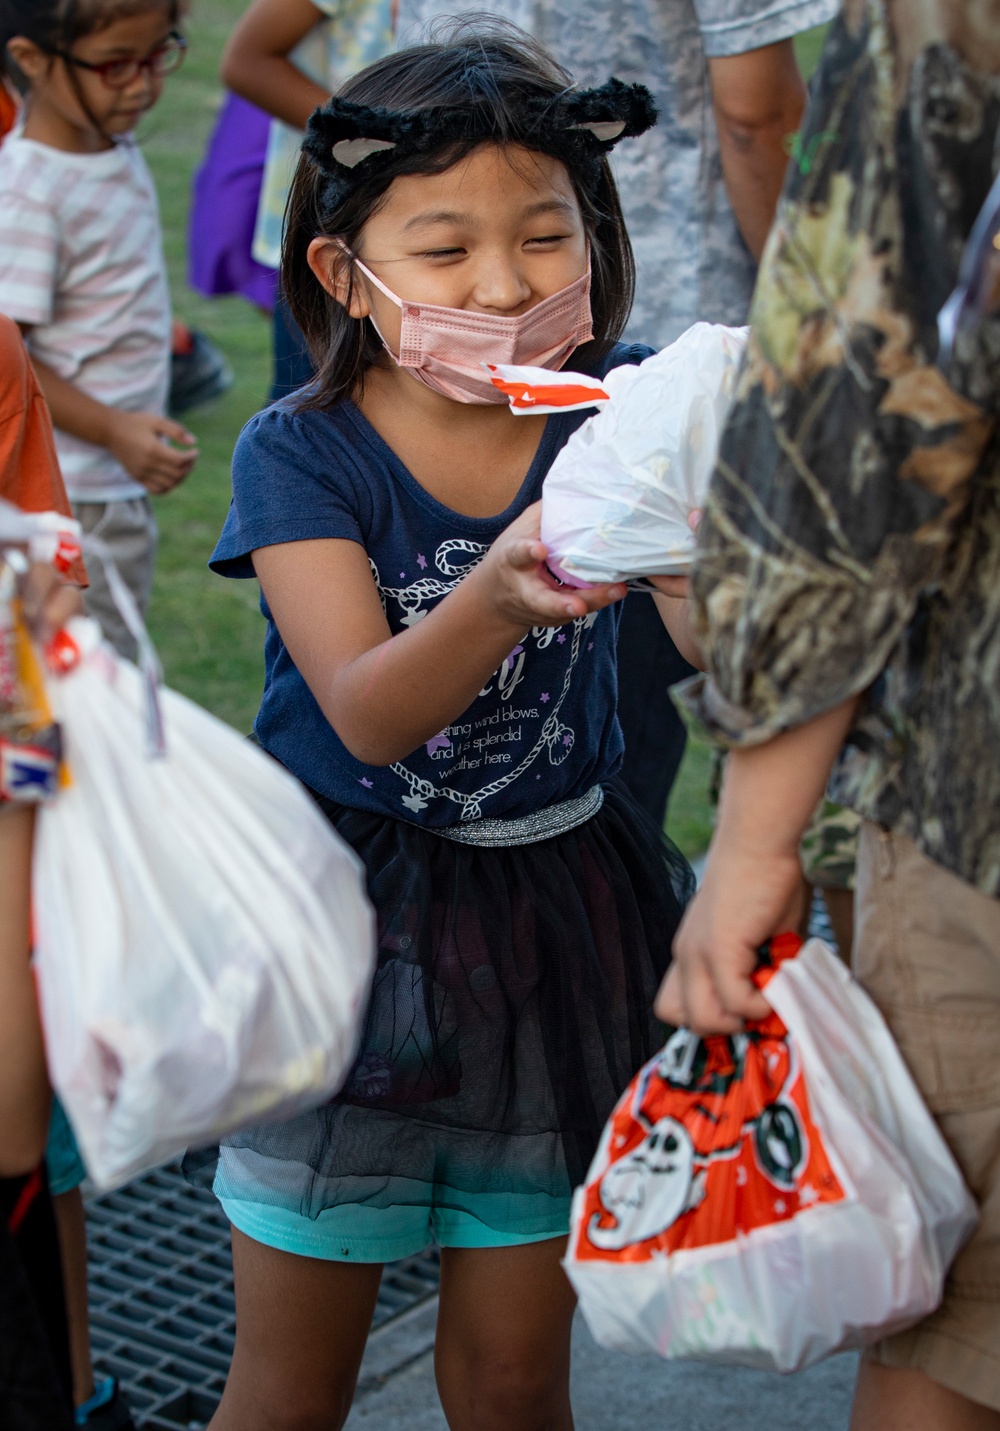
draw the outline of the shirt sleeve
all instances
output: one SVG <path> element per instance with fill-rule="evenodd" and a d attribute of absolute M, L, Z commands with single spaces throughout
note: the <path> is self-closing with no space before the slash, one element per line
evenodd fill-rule
<path fill-rule="evenodd" d="M 693 0 L 705 54 L 710 58 L 733 56 L 773 44 L 832 21 L 840 10 L 840 0 Z"/>
<path fill-rule="evenodd" d="M 11 322 L 0 322 L 0 497 L 27 512 L 57 511 L 68 517 L 72 514 L 58 462 L 51 419 L 19 333 Z M 78 585 L 86 585 L 87 579 L 82 562 L 76 561 L 67 574 L 67 579 Z"/>
<path fill-rule="evenodd" d="M 57 217 L 51 208 L 26 195 L 18 193 L 16 188 L 5 188 L 0 199 L 0 312 L 16 322 L 31 326 L 47 324 L 52 321 L 59 262 L 59 231 Z"/>
<path fill-rule="evenodd" d="M 943 579 L 957 526 L 966 515 L 993 425 L 993 376 L 974 364 L 937 368 L 937 315 L 955 282 L 966 229 L 990 186 L 990 166 L 984 163 L 963 205 L 919 203 L 904 191 L 920 150 L 900 154 L 901 108 L 912 102 L 897 75 L 881 6 L 872 2 L 851 31 L 843 20 L 831 32 L 777 219 L 765 252 L 751 311 L 751 338 L 701 526 L 693 581 L 696 623 L 709 673 L 686 691 L 686 704 L 724 745 L 754 744 L 806 721 L 873 685 L 904 638 L 922 595 Z M 993 349 L 1000 352 L 1000 322 L 994 321 Z"/>
<path fill-rule="evenodd" d="M 311 412 L 298 414 L 276 405 L 257 415 L 244 429 L 236 445 L 233 462 L 233 498 L 224 528 L 209 564 L 220 575 L 236 578 L 255 578 L 251 553 L 260 548 L 294 541 L 329 538 L 353 540 L 365 546 L 364 528 L 370 526 L 372 510 L 370 490 L 358 465 L 357 456 L 326 414 Z"/>

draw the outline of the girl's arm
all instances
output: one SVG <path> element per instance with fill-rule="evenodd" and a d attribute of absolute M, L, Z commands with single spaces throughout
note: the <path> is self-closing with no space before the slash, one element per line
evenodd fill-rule
<path fill-rule="evenodd" d="M 0 806 L 0 1050 L 0 1177 L 20 1176 L 36 1167 L 43 1156 L 47 1134 L 51 1096 L 47 1076 L 39 1013 L 30 962 L 30 936 L 29 913 L 31 853 L 34 812 L 29 806 Z"/>
<path fill-rule="evenodd" d="M 225 85 L 266 112 L 298 129 L 304 129 L 312 111 L 330 98 L 329 93 L 306 76 L 287 57 L 325 15 L 308 0 L 254 0 L 233 29 L 222 56 L 220 75 Z"/>
<path fill-rule="evenodd" d="M 108 449 L 129 473 L 152 493 L 161 494 L 171 490 L 188 476 L 198 457 L 194 436 L 181 425 L 168 418 L 149 413 L 125 412 L 101 403 L 82 391 L 43 362 L 33 359 L 33 365 L 56 427 L 94 445 Z M 168 442 L 181 443 L 190 450 L 178 453 Z"/>
<path fill-rule="evenodd" d="M 538 540 L 540 504 L 534 505 L 500 536 L 479 566 L 418 623 L 395 636 L 391 635 L 363 547 L 347 539 L 310 540 L 257 549 L 253 554 L 254 568 L 283 641 L 326 717 L 353 756 L 367 764 L 385 766 L 402 759 L 458 718 L 470 705 L 514 647 L 534 625 L 559 625 L 608 605 L 626 594 L 622 585 L 572 593 L 549 578 L 542 564 L 548 551 Z"/>
<path fill-rule="evenodd" d="M 661 588 L 653 598 L 665 627 L 682 657 L 698 670 L 704 670 L 704 658 L 693 630 L 691 602 L 688 597 L 688 577 L 660 577 L 651 579 Z M 665 583 L 678 584 L 673 590 L 667 590 Z"/>

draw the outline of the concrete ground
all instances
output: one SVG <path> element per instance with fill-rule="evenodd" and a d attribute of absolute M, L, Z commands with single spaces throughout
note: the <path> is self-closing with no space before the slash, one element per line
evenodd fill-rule
<path fill-rule="evenodd" d="M 846 1431 L 856 1365 L 855 1356 L 841 1356 L 792 1377 L 688 1363 L 664 1363 L 655 1358 L 631 1358 L 596 1347 L 579 1315 L 574 1335 L 573 1400 L 577 1431 Z M 448 1431 L 434 1385 L 432 1354 L 436 1299 L 429 1301 L 372 1336 L 364 1362 L 358 1395 L 346 1431 Z"/>

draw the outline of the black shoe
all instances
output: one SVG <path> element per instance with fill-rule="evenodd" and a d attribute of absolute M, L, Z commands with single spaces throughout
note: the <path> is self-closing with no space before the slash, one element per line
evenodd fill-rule
<path fill-rule="evenodd" d="M 94 1394 L 90 1400 L 76 1409 L 76 1425 L 92 1431 L 136 1431 L 130 1408 L 120 1389 L 116 1378 L 108 1377 L 98 1383 Z"/>
<path fill-rule="evenodd" d="M 221 396 L 232 386 L 234 379 L 233 369 L 222 351 L 202 332 L 190 330 L 191 346 L 187 352 L 173 353 L 171 360 L 171 377 L 168 410 L 173 417 Z"/>

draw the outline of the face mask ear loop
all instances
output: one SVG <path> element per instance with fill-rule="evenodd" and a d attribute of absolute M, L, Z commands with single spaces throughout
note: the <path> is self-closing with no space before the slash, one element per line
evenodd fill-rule
<path fill-rule="evenodd" d="M 358 256 L 342 245 L 350 262 L 357 266 L 361 271 L 376 288 L 403 312 L 403 301 L 376 277 Z M 379 328 L 373 314 L 370 312 L 367 319 L 374 329 L 387 353 L 398 363 L 399 359 L 393 351 Z"/>

